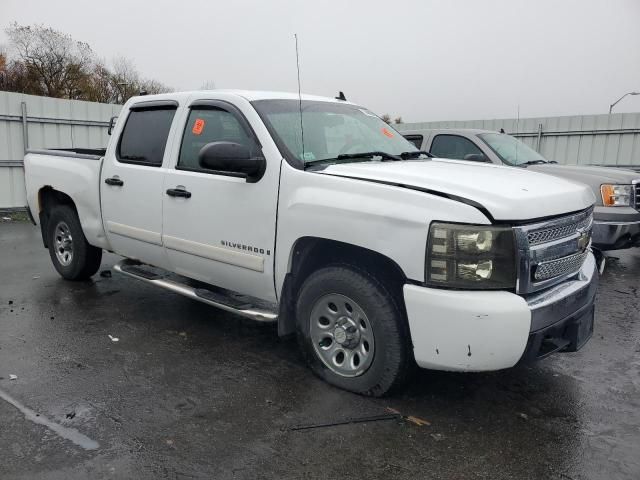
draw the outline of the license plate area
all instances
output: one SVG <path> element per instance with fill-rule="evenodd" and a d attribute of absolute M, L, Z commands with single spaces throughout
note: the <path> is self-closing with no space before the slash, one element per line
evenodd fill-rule
<path fill-rule="evenodd" d="M 570 342 L 564 350 L 570 352 L 578 351 L 590 339 L 593 334 L 594 326 L 595 307 L 592 305 L 579 317 L 568 325 L 567 332 L 567 338 Z"/>

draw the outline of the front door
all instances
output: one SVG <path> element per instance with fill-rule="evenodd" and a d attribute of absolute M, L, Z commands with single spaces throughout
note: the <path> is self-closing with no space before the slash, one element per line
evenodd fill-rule
<path fill-rule="evenodd" d="M 238 143 L 247 146 L 254 156 L 264 155 L 263 148 L 241 108 L 258 118 L 248 103 L 242 107 L 220 100 L 200 100 L 192 103 L 187 114 L 181 142 L 173 147 L 176 165 L 166 173 L 163 190 L 163 241 L 172 270 L 180 274 L 245 294 L 268 300 L 275 300 L 273 269 L 276 213 L 279 169 L 278 158 L 266 158 L 267 166 L 263 176 L 255 182 L 249 182 L 237 174 L 208 170 L 200 166 L 197 154 L 205 144 L 221 141 Z"/>
<path fill-rule="evenodd" d="M 177 105 L 175 102 L 141 102 L 130 109 L 123 128 L 114 133 L 114 146 L 107 151 L 104 161 L 101 183 L 101 200 L 104 228 L 113 251 L 123 256 L 161 267 L 166 267 L 167 263 L 161 239 L 162 229 L 162 210 L 164 170 L 162 166 L 165 155 L 166 147 Z"/>

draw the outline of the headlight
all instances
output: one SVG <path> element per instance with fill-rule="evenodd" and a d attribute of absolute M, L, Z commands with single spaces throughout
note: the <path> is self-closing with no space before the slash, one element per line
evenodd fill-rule
<path fill-rule="evenodd" d="M 601 187 L 601 193 L 604 206 L 631 206 L 632 190 L 632 185 L 623 185 L 603 184 Z"/>
<path fill-rule="evenodd" d="M 515 289 L 516 273 L 515 241 L 512 229 L 508 227 L 438 223 L 434 222 L 430 226 L 426 260 L 426 282 L 429 286 L 468 289 Z"/>

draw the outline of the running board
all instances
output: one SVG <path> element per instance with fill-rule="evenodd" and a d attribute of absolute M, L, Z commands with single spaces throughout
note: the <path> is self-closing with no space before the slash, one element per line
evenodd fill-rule
<path fill-rule="evenodd" d="M 117 263 L 113 268 L 117 272 L 160 287 L 201 302 L 238 315 L 260 322 L 276 322 L 278 317 L 277 313 L 271 310 L 254 306 L 251 304 L 226 295 L 203 288 L 196 288 L 164 277 L 156 273 L 150 272 L 144 269 L 144 265 L 138 262 L 126 259 Z"/>

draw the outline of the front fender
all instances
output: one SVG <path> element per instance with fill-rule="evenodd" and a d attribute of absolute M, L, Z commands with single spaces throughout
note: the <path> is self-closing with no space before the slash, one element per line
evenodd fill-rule
<path fill-rule="evenodd" d="M 400 267 L 407 279 L 422 282 L 424 278 L 424 264 L 429 223 L 434 220 L 445 220 L 451 222 L 489 224 L 488 218 L 472 206 L 453 200 L 405 188 L 356 179 L 325 175 L 318 172 L 297 170 L 285 164 L 282 173 L 278 217 L 276 260 L 276 288 L 280 292 L 286 274 L 290 271 L 290 255 L 296 242 L 302 237 L 317 237 L 346 243 L 373 251 L 388 257 Z"/>

